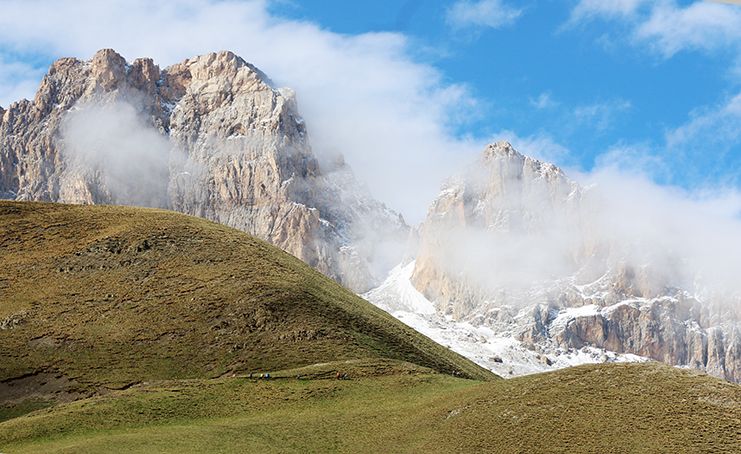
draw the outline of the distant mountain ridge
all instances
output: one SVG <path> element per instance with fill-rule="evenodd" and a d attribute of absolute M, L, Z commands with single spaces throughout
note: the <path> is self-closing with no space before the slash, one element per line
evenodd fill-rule
<path fill-rule="evenodd" d="M 600 216 L 599 199 L 589 190 L 581 187 L 555 166 L 520 154 L 509 143 L 499 142 L 488 146 L 468 172 L 451 179 L 434 202 L 420 230 L 420 247 L 411 277 L 412 284 L 443 313 L 454 321 L 470 323 L 512 338 L 555 364 L 558 355 L 579 353 L 582 349 L 600 348 L 610 352 L 634 354 L 676 365 L 700 369 L 729 380 L 741 382 L 741 314 L 734 300 L 726 301 L 723 295 L 698 295 L 695 288 L 684 288 L 665 263 L 636 262 L 632 251 L 602 233 L 603 226 L 594 221 Z M 480 360 L 502 374 L 508 366 Z"/>

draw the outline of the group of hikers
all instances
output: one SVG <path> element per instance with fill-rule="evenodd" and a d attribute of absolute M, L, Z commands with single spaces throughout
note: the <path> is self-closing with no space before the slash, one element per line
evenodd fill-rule
<path fill-rule="evenodd" d="M 260 380 L 271 380 L 271 376 L 270 373 L 261 373 L 258 375 L 250 372 L 248 376 L 249 379 L 254 379 L 256 378 Z M 349 375 L 345 372 L 337 371 L 335 377 L 338 380 L 349 380 Z M 297 375 L 296 378 L 301 380 L 302 376 L 301 375 Z"/>
<path fill-rule="evenodd" d="M 271 377 L 269 373 L 260 373 L 259 376 L 255 375 L 253 377 L 253 373 L 251 372 L 250 372 L 248 377 L 249 379 L 253 379 L 253 378 L 269 380 Z"/>

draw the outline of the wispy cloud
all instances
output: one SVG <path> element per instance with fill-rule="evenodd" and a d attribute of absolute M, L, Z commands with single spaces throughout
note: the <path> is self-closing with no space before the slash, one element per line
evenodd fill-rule
<path fill-rule="evenodd" d="M 692 187 L 733 187 L 741 184 L 741 171 L 738 167 L 738 145 L 741 138 L 741 92 L 714 106 L 699 109 L 692 113 L 684 124 L 666 131 L 663 139 L 660 143 L 618 144 L 596 158 L 596 166 L 601 167 L 614 167 L 626 172 L 648 176 L 654 180 L 683 186 L 687 182 L 693 182 Z"/>
<path fill-rule="evenodd" d="M 630 101 L 620 99 L 603 102 L 600 102 L 578 106 L 572 111 L 577 124 L 583 127 L 588 127 L 594 130 L 600 131 L 604 131 L 613 127 L 616 119 L 619 114 L 629 111 L 633 107 Z"/>
<path fill-rule="evenodd" d="M 513 147 L 521 153 L 525 155 L 549 162 L 564 164 L 569 162 L 570 150 L 566 147 L 558 142 L 551 136 L 545 133 L 539 133 L 532 135 L 522 136 L 511 130 L 503 130 L 493 135 L 494 140 L 505 140 L 512 144 Z"/>
<path fill-rule="evenodd" d="M 735 52 L 741 52 L 741 8 L 732 5 L 702 1 L 695 1 L 688 5 L 682 5 L 674 0 L 664 0 L 652 2 L 644 0 L 582 0 L 573 8 L 568 25 L 573 25 L 599 19 L 619 21 L 630 29 L 628 36 L 631 42 L 643 45 L 665 58 L 669 58 L 679 52 L 692 50 L 711 51 L 730 49 Z"/>
<path fill-rule="evenodd" d="M 572 22 L 576 22 L 588 20 L 596 18 L 625 18 L 634 15 L 641 6 L 647 2 L 647 0 L 580 0 L 572 10 L 570 20 Z"/>
<path fill-rule="evenodd" d="M 671 169 L 665 159 L 655 152 L 655 150 L 647 143 L 630 144 L 620 143 L 609 148 L 609 149 L 595 158 L 595 168 L 602 170 L 608 169 L 612 171 L 633 175 L 639 175 L 648 179 L 654 180 L 667 180 L 671 174 Z"/>
<path fill-rule="evenodd" d="M 549 92 L 543 92 L 535 98 L 530 98 L 529 102 L 531 106 L 539 110 L 542 110 L 557 106 L 558 102 L 555 101 L 552 96 Z"/>
<path fill-rule="evenodd" d="M 694 112 L 689 122 L 667 133 L 667 145 L 672 148 L 680 147 L 698 139 L 706 143 L 736 143 L 741 137 L 741 93 L 738 93 L 718 106 Z"/>
<path fill-rule="evenodd" d="M 741 48 L 741 9 L 732 6 L 706 2 L 696 2 L 686 7 L 680 7 L 673 3 L 661 3 L 652 9 L 650 16 L 639 24 L 635 32 L 636 38 L 649 43 L 656 50 L 669 57 L 683 50 L 714 50 L 731 46 L 737 50 Z"/>
<path fill-rule="evenodd" d="M 707 185 L 731 185 L 738 186 L 741 182 L 741 169 L 738 165 L 741 137 L 741 92 L 716 106 L 698 110 L 692 113 L 688 122 L 681 126 L 666 132 L 666 148 L 663 152 L 666 159 L 675 164 L 680 178 L 688 178 L 694 181 L 699 181 Z"/>
<path fill-rule="evenodd" d="M 447 10 L 446 19 L 449 24 L 455 28 L 464 28 L 468 27 L 479 28 L 498 28 L 515 23 L 523 13 L 523 10 L 509 5 L 502 0 L 481 0 L 477 1 L 459 0 Z"/>
<path fill-rule="evenodd" d="M 741 72 L 741 8 L 737 5 L 706 1 L 680 2 L 676 0 L 618 0 L 614 1 L 580 0 L 573 9 L 567 26 L 586 25 L 594 21 L 607 21 L 618 26 L 619 31 L 608 31 L 610 42 L 616 42 L 624 35 L 623 43 L 641 48 L 649 54 L 662 59 L 669 59 L 681 52 L 700 52 L 707 55 L 721 55 L 728 63 L 728 77 L 732 82 L 731 93 L 738 93 L 738 77 Z M 716 105 L 695 109 L 684 124 L 667 130 L 663 138 L 651 144 L 631 145 L 619 145 L 597 160 L 617 162 L 622 166 L 642 167 L 657 180 L 677 184 L 699 186 L 738 185 L 741 181 L 741 169 L 737 170 L 739 147 L 741 140 L 741 93 L 727 97 Z M 593 112 L 597 114 L 599 109 L 581 110 L 582 115 Z"/>
<path fill-rule="evenodd" d="M 82 105 L 66 116 L 61 129 L 61 150 L 65 156 L 66 172 L 76 174 L 93 174 L 102 183 L 101 187 L 110 198 L 110 203 L 125 203 L 140 206 L 167 207 L 167 187 L 169 168 L 177 154 L 172 154 L 170 144 L 158 131 L 144 121 L 133 106 L 120 102 L 106 105 Z M 63 195 L 67 189 L 63 182 L 60 191 Z"/>
<path fill-rule="evenodd" d="M 7 58 L 0 55 L 0 106 L 7 107 L 10 103 L 18 100 L 24 97 L 31 97 L 38 84 L 40 79 L 44 73 L 44 69 L 38 68 L 23 62 Z"/>

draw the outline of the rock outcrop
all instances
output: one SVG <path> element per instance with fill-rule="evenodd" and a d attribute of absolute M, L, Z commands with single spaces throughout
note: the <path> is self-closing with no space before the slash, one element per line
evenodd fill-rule
<path fill-rule="evenodd" d="M 532 250 L 532 245 L 512 243 L 519 238 L 529 239 L 528 234 L 570 228 L 568 214 L 575 211 L 581 197 L 580 188 L 572 182 L 554 165 L 541 162 L 519 154 L 505 141 L 487 147 L 478 161 L 471 166 L 465 175 L 457 176 L 448 181 L 430 208 L 426 219 L 420 229 L 420 243 L 412 282 L 427 297 L 441 305 L 442 310 L 460 318 L 479 307 L 483 299 L 491 301 L 503 287 L 507 289 L 507 301 L 511 300 L 510 293 L 518 293 L 528 285 L 532 276 L 539 274 L 528 263 L 525 283 L 518 279 L 517 270 L 492 269 L 492 254 L 496 254 L 499 263 L 503 254 L 522 256 L 524 249 Z M 560 259 L 553 267 L 576 267 L 565 244 Z M 551 269 L 542 269 L 543 274 L 550 275 Z"/>
<path fill-rule="evenodd" d="M 468 172 L 450 180 L 432 205 L 420 230 L 420 247 L 412 277 L 413 285 L 436 305 L 438 310 L 456 320 L 489 327 L 496 333 L 509 333 L 531 349 L 544 353 L 595 347 L 618 353 L 632 353 L 672 364 L 696 368 L 733 381 L 741 381 L 741 314 L 737 297 L 722 295 L 698 297 L 693 289 L 681 287 L 664 267 L 633 263 L 621 244 L 599 234 L 600 226 L 593 219 L 599 212 L 599 199 L 589 190 L 572 181 L 556 166 L 521 155 L 506 142 L 489 145 L 479 160 Z"/>
<path fill-rule="evenodd" d="M 207 218 L 249 232 L 278 246 L 355 291 L 364 291 L 378 283 L 398 260 L 409 231 L 402 218 L 363 192 L 342 160 L 321 164 L 310 147 L 306 126 L 298 111 L 293 91 L 275 88 L 266 75 L 231 52 L 210 53 L 161 70 L 151 59 L 138 59 L 130 64 L 112 49 L 100 50 L 89 62 L 66 57 L 53 63 L 33 101 L 19 101 L 0 111 L 0 198 L 94 204 L 102 203 L 164 207 Z"/>

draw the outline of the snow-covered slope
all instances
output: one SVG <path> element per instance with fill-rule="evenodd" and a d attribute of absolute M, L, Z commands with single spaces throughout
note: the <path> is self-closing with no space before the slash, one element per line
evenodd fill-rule
<path fill-rule="evenodd" d="M 412 261 L 393 269 L 384 283 L 380 286 L 363 295 L 365 299 L 388 312 L 398 319 L 441 344 L 506 378 L 558 369 L 588 363 L 619 362 L 643 362 L 649 359 L 631 354 L 620 354 L 593 347 L 583 347 L 579 349 L 543 345 L 538 349 L 529 348 L 514 335 L 524 328 L 517 322 L 527 320 L 527 311 L 514 317 L 512 323 L 500 325 L 497 329 L 484 325 L 455 320 L 436 311 L 435 305 L 416 289 L 410 281 L 416 262 Z M 594 305 L 577 308 L 569 308 L 559 312 L 551 325 L 554 330 L 562 329 L 571 321 L 580 316 L 597 313 L 601 310 Z"/>

